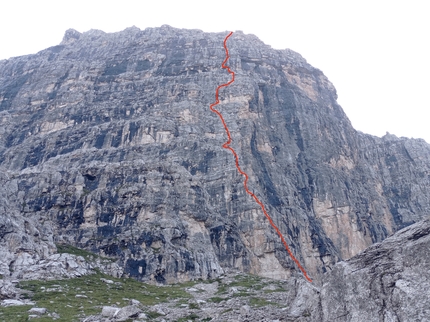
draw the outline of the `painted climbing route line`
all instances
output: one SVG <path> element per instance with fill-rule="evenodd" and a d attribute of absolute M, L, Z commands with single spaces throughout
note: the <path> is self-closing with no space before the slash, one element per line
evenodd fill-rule
<path fill-rule="evenodd" d="M 245 191 L 252 197 L 261 208 L 265 216 L 268 220 L 270 224 L 275 230 L 279 236 L 287 251 L 292 260 L 294 261 L 309 282 L 312 282 L 304 269 L 299 262 L 292 253 L 280 230 L 275 224 L 262 203 L 255 194 L 248 189 L 248 181 L 249 177 L 240 167 L 239 162 L 239 158 L 236 152 L 230 145 L 232 141 L 231 135 L 228 127 L 221 113 L 213 107 L 219 104 L 219 90 L 224 87 L 227 87 L 235 81 L 235 74 L 226 63 L 229 58 L 230 58 L 227 46 L 227 41 L 229 37 L 234 33 L 230 32 L 224 40 L 224 47 L 226 56 L 222 64 L 222 68 L 227 70 L 232 76 L 230 81 L 217 87 L 215 95 L 216 99 L 215 103 L 211 104 L 210 107 L 211 111 L 218 115 L 225 129 L 228 139 L 223 145 L 223 148 L 230 150 L 234 156 L 237 170 L 245 177 L 244 184 Z"/>

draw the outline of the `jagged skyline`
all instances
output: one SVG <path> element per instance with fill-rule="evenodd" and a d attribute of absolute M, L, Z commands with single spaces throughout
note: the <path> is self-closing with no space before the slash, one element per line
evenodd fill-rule
<path fill-rule="evenodd" d="M 425 95 L 430 84 L 426 76 L 430 70 L 430 63 L 427 59 L 430 51 L 424 40 L 430 27 L 430 21 L 425 20 L 425 2 L 396 3 L 385 1 L 374 2 L 362 0 L 358 5 L 335 0 L 325 1 L 322 5 L 319 1 L 285 2 L 281 5 L 275 1 L 266 1 L 264 6 L 246 6 L 221 0 L 218 5 L 210 8 L 189 0 L 179 2 L 161 1 L 149 3 L 127 0 L 121 2 L 121 6 L 99 1 L 86 2 L 78 0 L 71 5 L 46 0 L 37 2 L 27 1 L 3 3 L 3 12 L 7 13 L 0 23 L 0 59 L 6 59 L 12 56 L 31 54 L 59 43 L 66 29 L 71 28 L 83 32 L 93 28 L 109 32 L 119 31 L 134 25 L 142 29 L 168 24 L 174 27 L 200 29 L 207 32 L 216 32 L 241 30 L 247 33 L 253 33 L 267 44 L 277 49 L 289 48 L 298 52 L 311 64 L 323 71 L 337 88 L 340 103 L 356 129 L 371 134 L 381 136 L 387 131 L 398 136 L 421 137 L 430 143 L 430 130 L 427 125 L 427 112 L 430 108 L 430 99 Z M 223 13 L 225 7 L 231 13 L 238 13 L 229 18 Z M 209 14 L 218 19 L 206 19 Z"/>

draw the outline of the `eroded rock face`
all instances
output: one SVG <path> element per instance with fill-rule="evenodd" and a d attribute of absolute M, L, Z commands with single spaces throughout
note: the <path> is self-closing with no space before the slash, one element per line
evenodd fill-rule
<path fill-rule="evenodd" d="M 374 244 L 362 253 L 345 262 L 338 263 L 330 273 L 324 275 L 324 284 L 321 291 L 321 305 L 325 321 L 430 321 L 430 299 L 429 295 L 430 281 L 430 218 L 404 229 L 380 243 Z"/>
<path fill-rule="evenodd" d="M 199 278 L 214 278 L 230 267 L 269 277 L 286 278 L 296 273 L 297 269 L 257 205 L 243 190 L 243 179 L 236 169 L 232 155 L 221 147 L 226 139 L 224 128 L 209 106 L 215 99 L 215 88 L 231 78 L 221 67 L 225 54 L 222 44 L 227 33 L 206 33 L 196 30 L 183 30 L 165 26 L 143 30 L 133 27 L 112 35 L 95 30 L 83 33 L 68 30 L 61 44 L 32 55 L 0 61 L 0 183 L 2 190 L 0 208 L 5 223 L 0 226 L 2 252 L 6 254 L 2 270 L 5 274 L 26 242 L 23 233 L 12 249 L 7 232 L 12 221 L 23 231 L 27 220 L 32 243 L 47 257 L 55 251 L 54 241 L 68 243 L 118 260 L 125 273 L 138 279 L 164 283 Z M 392 233 L 423 218 L 430 208 L 430 146 L 423 141 L 387 136 L 378 138 L 356 132 L 336 101 L 336 91 L 321 71 L 311 66 L 298 54 L 289 50 L 273 50 L 253 36 L 237 32 L 227 42 L 231 58 L 227 64 L 236 72 L 236 82 L 221 91 L 219 107 L 232 133 L 234 147 L 239 154 L 241 167 L 250 175 L 250 188 L 263 202 L 299 260 L 316 281 L 340 259 L 347 259 Z"/>

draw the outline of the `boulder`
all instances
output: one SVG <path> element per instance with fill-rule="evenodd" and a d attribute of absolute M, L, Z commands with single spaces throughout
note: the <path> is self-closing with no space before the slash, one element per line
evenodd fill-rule
<path fill-rule="evenodd" d="M 103 306 L 102 311 L 102 316 L 109 317 L 115 317 L 120 310 L 120 308 L 109 306 Z"/>
<path fill-rule="evenodd" d="M 121 308 L 115 316 L 116 321 L 126 321 L 129 319 L 138 317 L 142 312 L 142 309 L 135 305 L 131 305 Z"/>
<path fill-rule="evenodd" d="M 47 309 L 45 308 L 34 307 L 32 308 L 27 312 L 30 314 L 40 315 L 44 315 L 47 311 Z"/>

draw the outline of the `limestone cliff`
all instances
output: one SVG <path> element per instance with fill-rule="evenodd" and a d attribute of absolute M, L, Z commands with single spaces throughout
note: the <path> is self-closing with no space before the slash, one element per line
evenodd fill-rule
<path fill-rule="evenodd" d="M 94 29 L 83 33 L 68 29 L 61 44 L 35 54 L 0 61 L 0 250 L 6 259 L 0 267 L 0 275 L 16 275 L 18 256 L 34 264 L 55 252 L 55 243 L 72 244 L 117 260 L 125 273 L 138 279 L 165 282 L 215 277 L 228 267 L 269 277 L 286 278 L 298 271 L 257 205 L 244 191 L 242 178 L 237 171 L 231 154 L 220 146 L 227 140 L 222 125 L 208 107 L 215 101 L 215 88 L 231 78 L 221 67 L 225 54 L 222 44 L 227 33 L 206 33 L 163 26 L 143 30 L 133 27 L 111 35 Z M 339 260 L 349 258 L 398 230 L 424 218 L 430 208 L 430 147 L 427 142 L 388 135 L 378 138 L 355 131 L 337 101 L 336 90 L 321 71 L 311 66 L 298 54 L 290 50 L 274 50 L 253 36 L 236 31 L 227 43 L 231 58 L 227 63 L 236 74 L 235 82 L 220 92 L 220 108 L 232 133 L 234 147 L 239 154 L 242 168 L 250 175 L 250 187 L 263 202 L 299 260 L 316 281 Z"/>

